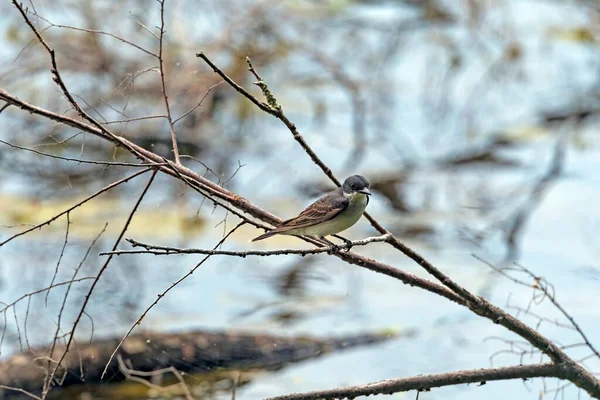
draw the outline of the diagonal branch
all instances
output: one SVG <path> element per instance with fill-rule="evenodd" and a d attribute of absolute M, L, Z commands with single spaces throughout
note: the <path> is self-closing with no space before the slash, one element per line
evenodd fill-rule
<path fill-rule="evenodd" d="M 389 394 L 413 390 L 422 391 L 427 391 L 433 388 L 462 384 L 475 383 L 484 384 L 488 381 L 493 381 L 542 377 L 548 377 L 565 378 L 564 369 L 561 365 L 551 363 L 472 370 L 465 370 L 446 373 L 416 376 L 404 378 L 386 380 L 367 384 L 327 390 L 292 394 L 281 396 L 271 397 L 264 400 L 318 400 L 353 399 L 359 396 L 366 396 L 380 394 Z"/>

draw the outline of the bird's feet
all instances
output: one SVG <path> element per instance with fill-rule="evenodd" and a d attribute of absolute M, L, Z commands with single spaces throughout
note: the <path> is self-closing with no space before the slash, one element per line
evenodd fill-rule
<path fill-rule="evenodd" d="M 325 238 L 326 237 L 320 237 L 320 239 L 327 243 L 329 246 L 329 248 L 327 252 L 330 255 L 338 252 L 341 250 L 339 246 Z"/>
<path fill-rule="evenodd" d="M 345 251 L 346 250 L 348 252 L 350 251 L 353 246 L 353 245 L 352 241 L 351 241 L 347 239 L 343 238 L 344 242 L 346 245 Z"/>
<path fill-rule="evenodd" d="M 330 255 L 331 255 L 340 251 L 341 251 L 341 248 L 337 245 L 332 243 L 330 246 L 328 251 L 326 252 Z"/>
<path fill-rule="evenodd" d="M 352 241 L 349 240 L 342 236 L 336 235 L 332 235 L 335 237 L 343 241 L 345 245 L 344 250 L 346 251 L 350 251 L 353 246 L 353 245 Z"/>

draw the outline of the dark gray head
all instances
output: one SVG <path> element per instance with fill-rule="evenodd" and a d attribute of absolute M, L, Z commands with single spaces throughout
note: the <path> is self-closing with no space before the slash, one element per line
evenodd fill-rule
<path fill-rule="evenodd" d="M 371 195 L 369 188 L 369 182 L 363 176 L 359 175 L 354 175 L 347 178 L 344 182 L 342 186 L 344 193 L 348 194 L 357 193 L 361 193 L 367 195 Z"/>

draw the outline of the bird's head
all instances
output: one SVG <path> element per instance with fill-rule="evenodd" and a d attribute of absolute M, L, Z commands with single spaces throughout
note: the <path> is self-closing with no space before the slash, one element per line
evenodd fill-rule
<path fill-rule="evenodd" d="M 369 183 L 366 178 L 360 175 L 354 175 L 347 178 L 343 183 L 342 188 L 345 194 L 349 195 L 358 193 L 366 195 L 371 195 L 369 188 Z"/>

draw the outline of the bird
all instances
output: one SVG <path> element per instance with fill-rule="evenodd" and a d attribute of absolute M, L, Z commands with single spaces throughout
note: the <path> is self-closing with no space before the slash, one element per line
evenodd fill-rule
<path fill-rule="evenodd" d="M 284 235 L 315 235 L 322 239 L 334 248 L 338 248 L 335 244 L 326 239 L 325 236 L 337 234 L 353 226 L 363 214 L 371 196 L 370 185 L 366 178 L 360 175 L 354 175 L 349 177 L 344 181 L 343 185 L 320 198 L 310 205 L 297 216 L 284 221 L 274 229 L 254 238 L 252 242 L 262 240 L 279 234 Z M 346 239 L 339 237 L 351 247 L 350 242 Z"/>

